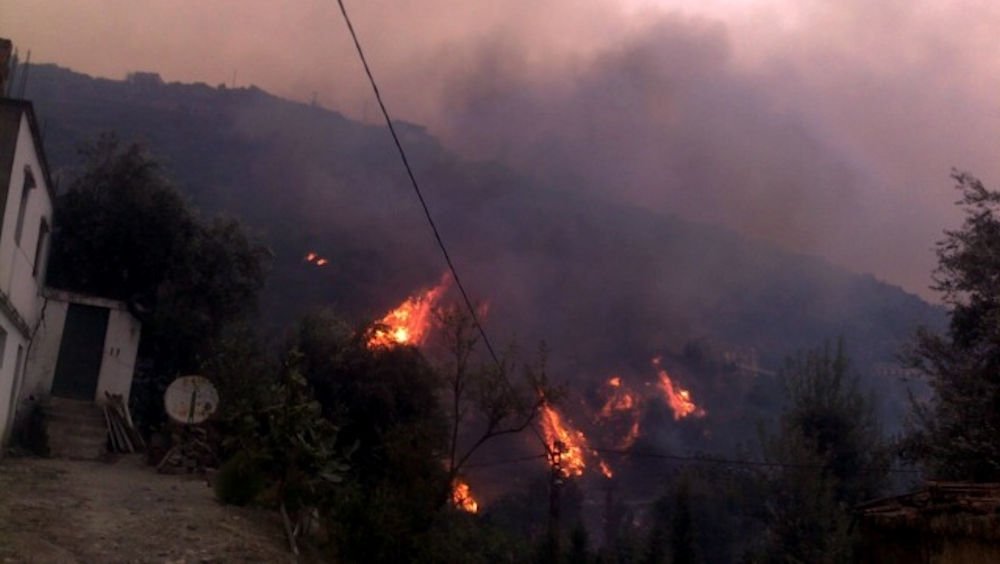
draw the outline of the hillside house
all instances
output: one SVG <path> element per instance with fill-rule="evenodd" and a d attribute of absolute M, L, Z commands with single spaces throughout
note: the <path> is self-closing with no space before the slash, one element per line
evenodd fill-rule
<path fill-rule="evenodd" d="M 52 396 L 91 405 L 104 399 L 105 392 L 123 395 L 127 400 L 139 342 L 140 325 L 123 303 L 48 289 L 44 285 L 52 222 L 54 189 L 42 145 L 39 126 L 31 102 L 0 97 L 0 437 L 7 445 L 18 408 L 30 401 L 46 401 Z M 98 440 L 104 436 L 95 430 Z"/>
<path fill-rule="evenodd" d="M 983 484 L 948 482 L 931 482 L 916 491 L 903 495 L 872 501 L 859 507 L 862 538 L 862 561 L 871 563 L 902 562 L 918 564 L 983 563 L 1000 562 L 1000 484 Z"/>
<path fill-rule="evenodd" d="M 40 297 L 44 277 L 53 207 L 52 184 L 41 146 L 38 125 L 30 102 L 0 98 L 0 433 L 6 443 L 23 380 L 33 331 L 39 325 L 42 301 Z"/>

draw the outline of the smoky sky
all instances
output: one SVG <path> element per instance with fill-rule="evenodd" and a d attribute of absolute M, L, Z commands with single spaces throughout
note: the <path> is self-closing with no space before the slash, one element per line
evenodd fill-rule
<path fill-rule="evenodd" d="M 700 221 L 718 223 L 796 251 L 815 254 L 927 295 L 935 241 L 959 220 L 948 175 L 952 167 L 973 171 L 991 185 L 1000 182 L 994 147 L 1000 120 L 995 94 L 1000 88 L 1000 62 L 994 40 L 1000 28 L 1000 7 L 989 1 L 818 1 L 546 1 L 371 0 L 347 3 L 388 103 L 396 117 L 424 125 L 453 150 L 474 158 L 498 159 L 543 180 Z M 85 3 L 50 0 L 7 0 L 0 9 L 0 30 L 36 61 L 53 62 L 99 76 L 119 78 L 130 70 L 154 70 L 170 81 L 251 84 L 294 99 L 316 102 L 368 122 L 379 117 L 334 1 L 224 2 L 103 0 Z"/>

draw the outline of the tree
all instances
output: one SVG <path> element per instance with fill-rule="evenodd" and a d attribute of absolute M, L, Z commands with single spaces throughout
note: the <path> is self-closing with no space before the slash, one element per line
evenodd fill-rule
<path fill-rule="evenodd" d="M 442 464 L 446 444 L 446 423 L 438 396 L 439 378 L 417 348 L 406 346 L 368 348 L 368 332 L 354 331 L 330 312 L 318 312 L 301 320 L 289 346 L 302 352 L 301 370 L 313 389 L 326 417 L 339 425 L 339 441 L 352 447 L 349 479 L 334 510 L 332 528 L 340 552 L 337 558 L 349 561 L 400 561 L 409 558 L 432 529 L 441 507 L 440 495 L 448 486 L 446 469 Z"/>
<path fill-rule="evenodd" d="M 801 353 L 787 362 L 781 376 L 785 384 L 787 405 L 780 418 L 776 434 L 764 438 L 764 450 L 768 461 L 776 464 L 776 470 L 766 477 L 771 492 L 766 519 L 768 523 L 764 544 L 766 555 L 773 561 L 814 562 L 838 562 L 851 560 L 856 548 L 856 534 L 850 526 L 851 511 L 856 504 L 879 493 L 888 470 L 888 450 L 883 444 L 871 401 L 859 392 L 856 378 L 851 375 L 843 345 L 839 343 L 835 352 L 829 346 Z"/>
<path fill-rule="evenodd" d="M 334 498 L 336 485 L 342 482 L 348 468 L 343 451 L 338 444 L 337 427 L 322 415 L 320 406 L 299 369 L 302 354 L 293 350 L 287 356 L 283 364 L 279 381 L 271 385 L 267 393 L 259 397 L 260 404 L 244 410 L 235 420 L 236 432 L 229 437 L 229 449 L 237 453 L 237 460 L 245 460 L 247 464 L 261 472 L 273 488 L 274 502 L 279 506 L 286 523 L 290 542 L 296 551 L 295 538 L 303 528 L 314 508 L 328 509 Z"/>
<path fill-rule="evenodd" d="M 961 229 L 945 231 L 945 237 L 937 246 L 938 263 L 932 288 L 942 293 L 943 301 L 949 311 L 949 326 L 943 335 L 920 329 L 908 358 L 926 377 L 933 395 L 926 401 L 913 400 L 913 410 L 904 455 L 922 463 L 935 478 L 991 482 L 1000 481 L 1000 330 L 1000 192 L 988 189 L 976 178 L 966 173 L 953 172 L 965 217 Z"/>
<path fill-rule="evenodd" d="M 176 375 L 198 371 L 213 354 L 228 325 L 245 321 L 256 309 L 257 296 L 263 285 L 270 253 L 235 220 L 222 218 L 203 221 L 166 177 L 161 166 L 139 144 L 122 145 L 114 135 L 107 133 L 82 150 L 86 163 L 83 171 L 72 183 L 69 190 L 56 199 L 49 283 L 60 288 L 125 301 L 144 324 L 139 355 L 144 370 L 137 376 L 134 398 L 140 405 L 136 416 L 148 425 L 162 418 L 161 394 L 167 383 Z"/>
<path fill-rule="evenodd" d="M 556 399 L 559 394 L 547 384 L 543 349 L 539 354 L 540 358 L 536 364 L 522 366 L 523 378 L 514 381 L 517 364 L 516 356 L 510 351 L 496 362 L 491 359 L 476 364 L 476 357 L 479 335 L 471 316 L 460 309 L 453 308 L 442 312 L 441 323 L 444 328 L 443 344 L 445 360 L 440 363 L 448 421 L 448 447 L 447 470 L 449 483 L 453 482 L 476 452 L 490 442 L 502 436 L 518 434 L 530 426 L 546 401 Z M 441 500 L 449 499 L 446 494 Z"/>

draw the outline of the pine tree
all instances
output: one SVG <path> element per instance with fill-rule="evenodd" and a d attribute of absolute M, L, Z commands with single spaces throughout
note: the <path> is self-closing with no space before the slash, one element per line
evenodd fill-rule
<path fill-rule="evenodd" d="M 921 330 L 918 334 L 910 356 L 913 365 L 925 374 L 933 394 L 928 402 L 914 401 L 913 416 L 904 454 L 924 464 L 934 478 L 979 481 L 1000 481 L 1000 192 L 987 189 L 982 182 L 966 173 L 952 174 L 962 195 L 958 204 L 964 208 L 965 219 L 961 229 L 945 231 L 945 238 L 938 243 L 937 251 L 939 263 L 934 275 L 934 289 L 940 291 L 949 312 L 949 325 L 944 335 Z"/>

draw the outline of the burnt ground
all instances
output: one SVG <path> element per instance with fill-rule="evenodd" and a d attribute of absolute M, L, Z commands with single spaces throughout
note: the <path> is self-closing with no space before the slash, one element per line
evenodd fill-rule
<path fill-rule="evenodd" d="M 0 563 L 13 562 L 103 563 L 108 562 L 164 563 L 239 562 L 295 562 L 288 550 L 280 519 L 276 513 L 258 509 L 223 506 L 215 501 L 213 492 L 204 480 L 193 477 L 158 474 L 137 456 L 127 456 L 110 463 L 31 458 L 6 458 L 0 461 Z"/>

